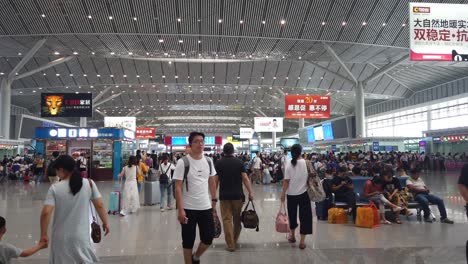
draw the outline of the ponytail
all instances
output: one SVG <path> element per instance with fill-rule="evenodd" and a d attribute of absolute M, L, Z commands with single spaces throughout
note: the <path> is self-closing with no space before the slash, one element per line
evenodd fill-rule
<path fill-rule="evenodd" d="M 71 191 L 73 195 L 75 195 L 81 190 L 83 183 L 83 179 L 82 179 L 80 171 L 76 170 L 74 170 L 69 180 L 69 186 Z"/>
<path fill-rule="evenodd" d="M 299 157 L 300 157 L 302 153 L 302 149 L 301 145 L 297 144 L 296 144 L 291 147 L 291 154 L 292 158 L 291 163 L 294 167 L 295 166 L 297 165 L 297 161 Z"/>

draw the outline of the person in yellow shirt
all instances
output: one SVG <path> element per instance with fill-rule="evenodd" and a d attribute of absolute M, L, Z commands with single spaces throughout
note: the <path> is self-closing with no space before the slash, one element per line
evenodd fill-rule
<path fill-rule="evenodd" d="M 148 173 L 149 170 L 148 165 L 147 167 L 141 158 L 139 161 L 139 165 L 140 169 L 136 171 L 138 171 L 137 178 L 138 191 L 139 193 L 141 192 L 141 188 L 142 184 L 144 181 L 144 179 Z"/>

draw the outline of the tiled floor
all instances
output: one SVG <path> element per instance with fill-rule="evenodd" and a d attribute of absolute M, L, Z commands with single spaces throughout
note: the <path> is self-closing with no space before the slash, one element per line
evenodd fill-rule
<path fill-rule="evenodd" d="M 223 236 L 215 241 L 213 247 L 202 257 L 202 263 L 372 263 L 413 263 L 417 264 L 428 263 L 465 263 L 465 244 L 468 238 L 468 227 L 462 200 L 457 191 L 456 182 L 458 174 L 454 173 L 434 174 L 422 176 L 435 194 L 444 197 L 448 210 L 449 217 L 455 220 L 454 226 L 437 222 L 430 224 L 418 222 L 414 216 L 409 221 L 403 218 L 403 225 L 382 226 L 375 229 L 365 229 L 357 228 L 352 225 L 330 225 L 325 222 L 314 221 L 314 235 L 307 238 L 307 249 L 301 252 L 296 245 L 287 244 L 284 234 L 279 234 L 274 231 L 274 221 L 279 205 L 279 187 L 275 185 L 263 186 L 255 186 L 256 207 L 261 220 L 260 233 L 253 230 L 243 230 L 240 240 L 241 249 L 231 254 L 224 250 Z M 159 206 L 143 207 L 137 214 L 124 217 L 110 216 L 111 234 L 100 243 L 96 245 L 96 249 L 101 258 L 102 263 L 182 263 L 180 229 L 176 216 L 176 211 L 159 212 Z M 39 237 L 39 219 L 42 202 L 49 185 L 45 184 L 38 186 L 6 183 L 0 185 L 0 215 L 6 216 L 8 224 L 8 232 L 4 240 L 23 248 L 32 246 Z M 14 263 L 47 263 L 48 250 L 45 250 L 27 259 L 23 259 Z M 112 187 L 111 182 L 99 182 L 98 186 L 103 194 L 108 194 Z M 434 207 L 434 211 L 438 216 L 438 211 Z"/>

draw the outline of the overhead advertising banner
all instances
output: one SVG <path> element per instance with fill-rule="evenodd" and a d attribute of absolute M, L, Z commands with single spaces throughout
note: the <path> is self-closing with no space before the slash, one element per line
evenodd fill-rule
<path fill-rule="evenodd" d="M 69 93 L 41 93 L 41 117 L 92 117 L 92 94 L 85 93 L 81 94 Z"/>
<path fill-rule="evenodd" d="M 152 139 L 156 138 L 156 130 L 157 129 L 153 128 L 137 127 L 136 130 L 136 139 Z"/>
<path fill-rule="evenodd" d="M 380 149 L 380 147 L 379 142 L 373 142 L 373 146 L 372 144 L 373 148 L 373 151 L 379 151 Z"/>
<path fill-rule="evenodd" d="M 255 132 L 283 132 L 283 118 L 281 117 L 255 117 L 254 120 L 254 128 Z"/>
<path fill-rule="evenodd" d="M 248 128 L 242 127 L 240 129 L 240 133 L 239 135 L 240 139 L 251 139 L 253 138 L 254 130 L 252 128 Z"/>
<path fill-rule="evenodd" d="M 130 130 L 132 131 L 136 131 L 136 117 L 114 116 L 116 117 L 107 116 L 105 117 L 104 118 L 104 126 L 107 127 L 125 128 Z"/>
<path fill-rule="evenodd" d="M 417 61 L 468 61 L 468 33 L 467 29 L 468 23 L 468 5 L 464 4 L 445 4 L 423 3 L 409 3 L 410 43 L 410 60 Z"/>
<path fill-rule="evenodd" d="M 285 95 L 285 118 L 305 118 L 322 119 L 330 118 L 330 96 L 314 95 Z"/>

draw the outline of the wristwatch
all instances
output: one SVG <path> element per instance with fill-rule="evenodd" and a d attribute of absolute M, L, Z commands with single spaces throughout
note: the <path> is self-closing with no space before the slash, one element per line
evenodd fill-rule
<path fill-rule="evenodd" d="M 213 202 L 218 202 L 218 199 L 216 198 L 214 199 L 210 200 Z"/>

